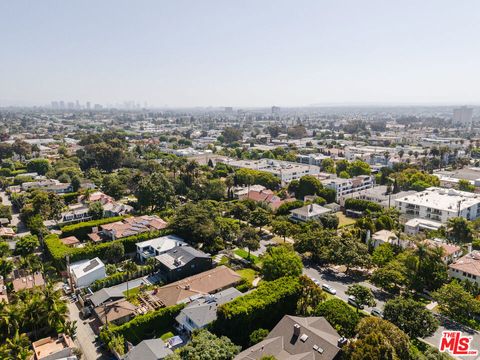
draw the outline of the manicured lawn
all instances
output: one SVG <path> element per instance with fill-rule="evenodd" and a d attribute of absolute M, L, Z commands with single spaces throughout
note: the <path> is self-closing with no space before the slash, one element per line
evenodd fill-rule
<path fill-rule="evenodd" d="M 236 271 L 238 274 L 242 276 L 242 278 L 249 282 L 251 284 L 255 278 L 256 277 L 256 273 L 255 270 L 251 269 L 242 269 Z"/>
<path fill-rule="evenodd" d="M 248 251 L 240 248 L 235 250 L 234 249 L 234 253 L 239 256 L 256 264 L 259 262 L 259 258 L 257 256 L 250 254 L 250 257 L 248 257 Z"/>
<path fill-rule="evenodd" d="M 350 225 L 354 224 L 356 220 L 352 218 L 346 216 L 341 212 L 337 212 L 336 214 L 339 219 L 339 227 L 349 226 Z"/>
<path fill-rule="evenodd" d="M 223 265 L 228 266 L 229 264 L 229 258 L 227 256 L 223 256 L 221 259 L 221 260 L 218 265 L 220 266 Z"/>

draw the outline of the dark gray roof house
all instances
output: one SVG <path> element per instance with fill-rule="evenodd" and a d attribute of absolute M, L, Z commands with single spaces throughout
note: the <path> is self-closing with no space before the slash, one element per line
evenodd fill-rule
<path fill-rule="evenodd" d="M 177 246 L 155 257 L 159 264 L 160 273 L 164 279 L 169 282 L 181 280 L 186 277 L 194 275 L 211 269 L 213 265 L 211 256 L 201 251 L 195 249 L 189 246 Z"/>
<path fill-rule="evenodd" d="M 160 339 L 150 339 L 148 340 L 144 340 L 131 349 L 125 356 L 123 359 L 126 360 L 161 360 L 169 355 L 173 354 L 172 350 L 167 347 L 164 342 Z"/>
<path fill-rule="evenodd" d="M 124 298 L 123 290 L 117 287 L 111 287 L 109 288 L 104 288 L 92 294 L 89 299 L 92 303 L 94 307 L 100 306 L 101 305 L 107 302 L 117 300 Z"/>
<path fill-rule="evenodd" d="M 239 291 L 232 287 L 214 294 L 204 296 L 192 302 L 184 308 L 176 318 L 177 323 L 185 330 L 191 333 L 193 330 L 204 328 L 217 319 L 217 307 L 233 300 L 238 297 L 244 295 Z"/>
<path fill-rule="evenodd" d="M 256 360 L 268 355 L 273 356 L 278 360 L 331 360 L 336 359 L 340 351 L 341 337 L 325 318 L 321 317 L 300 317 L 286 315 L 282 319 L 272 330 L 264 340 L 257 344 L 247 349 L 236 356 L 234 360 Z"/>

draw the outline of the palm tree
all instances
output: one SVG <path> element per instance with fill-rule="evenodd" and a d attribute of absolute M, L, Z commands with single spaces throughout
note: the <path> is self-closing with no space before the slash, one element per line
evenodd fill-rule
<path fill-rule="evenodd" d="M 18 329 L 18 317 L 15 313 L 14 308 L 5 302 L 0 300 L 0 333 L 9 336 L 15 333 Z"/>
<path fill-rule="evenodd" d="M 0 275 L 5 279 L 7 278 L 9 274 L 13 271 L 14 266 L 13 262 L 9 259 L 4 258 L 0 258 Z"/>
<path fill-rule="evenodd" d="M 14 336 L 10 338 L 6 339 L 5 344 L 0 347 L 0 358 L 4 359 L 27 360 L 32 356 L 32 352 L 30 349 L 30 342 L 28 338 L 25 333 L 19 334 L 18 329 Z"/>
<path fill-rule="evenodd" d="M 132 273 L 137 271 L 137 266 L 133 261 L 129 260 L 124 264 L 123 269 L 126 271 L 127 275 L 127 290 L 126 296 L 128 299 L 129 293 L 129 282 L 130 276 Z"/>
<path fill-rule="evenodd" d="M 72 321 L 66 320 L 63 326 L 63 332 L 71 338 L 74 339 L 76 335 L 77 329 L 77 322 L 76 320 Z"/>

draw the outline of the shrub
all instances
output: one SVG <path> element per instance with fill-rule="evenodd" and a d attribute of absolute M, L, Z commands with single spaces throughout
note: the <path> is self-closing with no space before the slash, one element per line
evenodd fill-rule
<path fill-rule="evenodd" d="M 71 192 L 69 193 L 63 194 L 62 197 L 66 204 L 70 204 L 76 201 L 79 195 L 79 193 L 77 192 Z"/>
<path fill-rule="evenodd" d="M 143 315 L 139 315 L 130 321 L 119 326 L 114 326 L 110 325 L 107 329 L 103 329 L 100 334 L 100 339 L 106 344 L 110 343 L 111 339 L 117 336 L 123 336 L 125 340 L 131 342 L 134 346 L 144 339 L 155 338 L 159 337 L 164 333 L 171 330 L 175 322 L 175 318 L 184 307 L 184 304 L 179 304 L 149 312 Z"/>
<path fill-rule="evenodd" d="M 281 215 L 289 215 L 291 210 L 302 207 L 304 204 L 305 203 L 301 200 L 297 200 L 293 201 L 284 203 L 278 207 L 277 212 L 276 210 L 276 215 L 280 216 Z"/>
<path fill-rule="evenodd" d="M 367 200 L 348 198 L 350 199 L 346 199 L 345 204 L 345 209 L 349 209 L 359 211 L 364 211 L 368 210 L 372 212 L 378 212 L 382 210 L 382 206 L 378 204 Z"/>
<path fill-rule="evenodd" d="M 285 314 L 294 314 L 301 291 L 301 286 L 298 278 L 290 277 L 286 277 L 269 282 L 262 282 L 256 290 L 219 307 L 217 314 L 217 319 L 212 327 L 215 333 L 227 336 L 234 342 L 245 347 L 249 342 L 249 334 L 259 328 L 272 329 Z"/>
<path fill-rule="evenodd" d="M 333 298 L 320 304 L 315 311 L 315 316 L 323 316 L 337 331 L 340 335 L 348 337 L 354 336 L 356 327 L 360 319 L 358 314 L 348 305 L 343 301 L 337 298 Z"/>

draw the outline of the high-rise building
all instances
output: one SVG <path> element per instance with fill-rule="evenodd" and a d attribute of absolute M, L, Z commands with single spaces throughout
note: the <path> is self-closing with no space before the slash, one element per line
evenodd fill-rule
<path fill-rule="evenodd" d="M 473 108 L 470 108 L 466 106 L 461 106 L 463 107 L 455 108 L 453 111 L 453 123 L 456 124 L 469 124 L 472 122 L 473 112 Z"/>
<path fill-rule="evenodd" d="M 86 103 L 86 109 L 89 110 L 91 109 L 91 104 L 88 100 Z"/>
<path fill-rule="evenodd" d="M 65 103 L 63 100 L 59 102 L 59 108 L 61 109 L 65 109 Z"/>
<path fill-rule="evenodd" d="M 280 113 L 280 107 L 276 106 L 272 106 L 271 110 L 272 114 L 276 114 Z"/>

